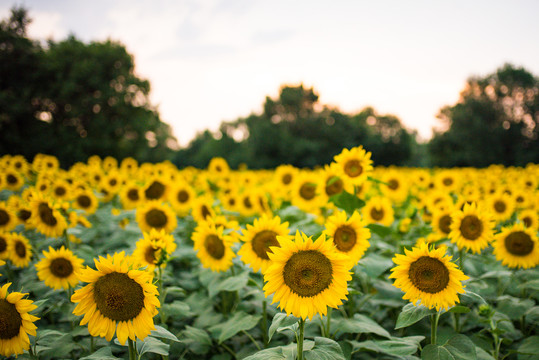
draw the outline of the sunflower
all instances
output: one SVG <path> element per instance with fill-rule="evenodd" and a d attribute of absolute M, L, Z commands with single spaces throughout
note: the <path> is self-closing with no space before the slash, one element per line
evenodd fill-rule
<path fill-rule="evenodd" d="M 145 187 L 143 192 L 146 200 L 161 200 L 163 201 L 166 200 L 168 192 L 170 187 L 169 183 L 161 178 L 154 177 L 148 181 Z"/>
<path fill-rule="evenodd" d="M 164 204 L 157 200 L 153 200 L 145 203 L 136 210 L 136 220 L 140 228 L 144 232 L 149 232 L 153 227 L 157 230 L 163 230 L 168 233 L 172 232 L 177 227 L 177 220 L 175 214 L 168 204 Z"/>
<path fill-rule="evenodd" d="M 405 292 L 403 299 L 410 300 L 415 306 L 419 300 L 423 305 L 430 309 L 434 307 L 438 310 L 448 308 L 459 302 L 457 293 L 464 293 L 462 281 L 469 279 L 456 265 L 450 261 L 452 257 L 445 255 L 446 246 L 442 246 L 437 249 L 429 250 L 427 242 L 423 242 L 417 247 L 413 247 L 411 252 L 405 248 L 405 255 L 398 254 L 393 258 L 393 262 L 398 265 L 391 269 L 392 273 L 389 277 L 395 279 L 394 286 Z"/>
<path fill-rule="evenodd" d="M 244 217 L 252 216 L 258 213 L 260 209 L 257 201 L 255 192 L 251 190 L 247 190 L 242 192 L 239 196 L 239 203 L 238 209 L 241 215 L 246 216 Z"/>
<path fill-rule="evenodd" d="M 72 313 L 78 316 L 85 315 L 79 325 L 88 324 L 89 335 L 104 337 L 109 341 L 113 338 L 115 331 L 120 344 L 124 345 L 128 337 L 133 341 L 145 339 L 155 327 L 152 319 L 157 313 L 157 307 L 160 307 L 159 296 L 156 286 L 152 284 L 152 274 L 146 271 L 133 268 L 133 263 L 121 252 L 94 260 L 97 270 L 87 267 L 80 272 L 79 280 L 88 284 L 82 288 L 75 291 L 71 298 L 71 302 L 78 303 Z"/>
<path fill-rule="evenodd" d="M 188 213 L 191 206 L 192 202 L 196 197 L 195 191 L 193 189 L 186 181 L 180 181 L 175 182 L 171 187 L 169 194 L 169 201 L 173 208 L 180 216 L 184 216 Z"/>
<path fill-rule="evenodd" d="M 224 158 L 220 157 L 215 157 L 210 160 L 208 167 L 208 171 L 209 171 L 211 175 L 221 175 L 225 174 L 229 172 L 229 166 L 227 162 Z"/>
<path fill-rule="evenodd" d="M 519 219 L 523 222 L 525 226 L 534 230 L 537 231 L 539 230 L 539 217 L 536 210 L 530 209 L 525 209 L 527 210 L 522 210 L 518 215 L 518 219 Z"/>
<path fill-rule="evenodd" d="M 17 356 L 30 348 L 30 341 L 28 335 L 36 336 L 36 331 L 37 327 L 34 323 L 38 318 L 28 313 L 38 307 L 31 300 L 22 298 L 28 294 L 17 292 L 8 293 L 8 289 L 11 283 L 6 283 L 0 289 L 0 325 L 0 354 L 7 357 L 13 355 Z"/>
<path fill-rule="evenodd" d="M 487 197 L 486 203 L 491 214 L 496 221 L 501 221 L 508 220 L 514 212 L 515 206 L 515 202 L 514 198 L 510 195 L 506 193 L 501 192 L 497 192 Z"/>
<path fill-rule="evenodd" d="M 192 204 L 191 210 L 191 214 L 193 218 L 196 222 L 204 221 L 206 218 L 215 216 L 215 211 L 213 207 L 214 198 L 210 195 L 206 194 L 193 199 Z"/>
<path fill-rule="evenodd" d="M 133 181 L 128 181 L 126 185 L 122 187 L 119 193 L 120 199 L 124 209 L 128 210 L 133 209 L 140 205 L 143 199 L 143 192 L 141 188 L 137 183 L 138 182 L 131 180 Z"/>
<path fill-rule="evenodd" d="M 496 235 L 493 245 L 494 249 L 493 251 L 497 260 L 502 261 L 502 264 L 511 268 L 523 268 L 525 269 L 532 268 L 539 264 L 539 241 L 537 237 L 536 232 L 521 223 L 518 223 L 508 227 L 503 227 L 500 233 Z"/>
<path fill-rule="evenodd" d="M 383 183 L 379 185 L 383 194 L 387 197 L 393 201 L 400 203 L 404 201 L 407 197 L 409 192 L 409 187 L 408 182 L 406 178 L 402 172 L 394 170 L 389 170 L 383 174 L 381 179 Z"/>
<path fill-rule="evenodd" d="M 71 186 L 66 180 L 60 179 L 56 179 L 52 185 L 50 192 L 50 195 L 54 197 L 55 199 L 60 200 L 70 200 L 72 195 Z"/>
<path fill-rule="evenodd" d="M 456 243 L 459 249 L 466 248 L 474 253 L 478 253 L 488 246 L 489 242 L 493 237 L 493 222 L 490 214 L 478 207 L 476 203 L 465 204 L 463 210 L 457 210 L 452 213 L 451 218 L 451 231 L 449 235 L 451 242 Z"/>
<path fill-rule="evenodd" d="M 345 191 L 352 193 L 354 192 L 354 188 L 353 184 L 349 181 L 347 177 L 342 176 L 338 169 L 337 164 L 333 163 L 325 166 L 323 171 L 319 179 L 319 183 L 316 185 L 322 189 L 321 194 L 324 198 L 324 202 L 328 202 L 330 197 L 341 193 Z"/>
<path fill-rule="evenodd" d="M 388 198 L 384 197 L 373 197 L 367 201 L 365 205 L 362 209 L 362 214 L 364 219 L 369 223 L 375 223 L 384 225 L 389 226 L 393 223 L 394 219 L 394 211 L 391 202 Z"/>
<path fill-rule="evenodd" d="M 91 214 L 95 213 L 98 207 L 98 198 L 94 195 L 93 191 L 85 189 L 79 189 L 74 192 L 73 201 L 73 206 L 78 209 L 84 210 L 87 214 Z"/>
<path fill-rule="evenodd" d="M 37 193 L 32 199 L 30 204 L 31 212 L 30 222 L 34 225 L 39 232 L 49 237 L 57 237 L 63 234 L 63 233 L 67 227 L 67 222 L 64 216 L 60 213 L 58 204 L 54 204 L 41 193 Z"/>
<path fill-rule="evenodd" d="M 276 236 L 284 236 L 289 234 L 288 222 L 282 222 L 278 216 L 271 218 L 265 214 L 261 217 L 254 220 L 253 225 L 247 224 L 246 229 L 242 234 L 240 238 L 244 243 L 238 253 L 244 263 L 251 266 L 254 272 L 258 272 L 260 270 L 263 274 L 271 263 L 268 254 L 273 252 L 269 247 L 279 246 Z"/>
<path fill-rule="evenodd" d="M 27 238 L 20 234 L 12 233 L 6 236 L 10 237 L 7 242 L 8 246 L 7 250 L 9 258 L 13 264 L 17 267 L 22 268 L 27 267 L 29 263 L 32 256 L 32 247 L 29 242 Z"/>
<path fill-rule="evenodd" d="M 344 177 L 348 178 L 354 185 L 361 185 L 373 171 L 371 156 L 371 153 L 364 150 L 362 146 L 361 146 L 350 149 L 345 149 L 339 154 L 334 157 L 336 165 Z"/>
<path fill-rule="evenodd" d="M 10 206 L 9 206 L 4 202 L 0 202 L 0 231 L 9 231 L 13 229 L 17 224 L 18 223 L 16 214 Z"/>
<path fill-rule="evenodd" d="M 306 212 L 315 212 L 319 210 L 320 206 L 324 205 L 324 200 L 321 195 L 321 191 L 316 174 L 316 172 L 308 171 L 302 171 L 296 176 L 293 186 L 292 184 L 291 196 L 292 204 Z"/>
<path fill-rule="evenodd" d="M 11 240 L 10 233 L 0 231 L 0 259 L 5 259 L 9 258 L 9 254 L 8 250 L 10 241 Z"/>
<path fill-rule="evenodd" d="M 12 157 L 11 162 L 11 167 L 16 171 L 21 174 L 26 174 L 29 168 L 29 165 L 26 159 L 21 155 L 16 155 Z"/>
<path fill-rule="evenodd" d="M 443 237 L 448 238 L 451 231 L 451 221 L 452 223 L 451 215 L 454 211 L 454 207 L 450 207 L 446 209 L 437 209 L 433 211 L 432 221 L 431 223 L 432 227 L 435 232 Z"/>
<path fill-rule="evenodd" d="M 279 165 L 275 170 L 274 175 L 274 179 L 275 187 L 280 197 L 287 197 L 289 193 L 294 182 L 295 178 L 299 172 L 298 169 L 291 165 Z"/>
<path fill-rule="evenodd" d="M 192 235 L 192 239 L 194 243 L 194 250 L 197 251 L 197 256 L 205 268 L 209 268 L 213 271 L 225 271 L 232 266 L 232 260 L 235 255 L 232 249 L 233 239 L 230 235 L 225 235 L 223 227 L 217 227 L 207 222 L 200 222 Z"/>
<path fill-rule="evenodd" d="M 133 255 L 133 259 L 142 267 L 147 267 L 148 271 L 153 271 L 158 264 L 161 264 L 162 268 L 165 264 L 166 257 L 173 253 L 177 246 L 172 235 L 165 233 L 163 230 L 159 231 L 152 229 L 148 232 L 143 233 L 143 238 L 138 240 Z"/>
<path fill-rule="evenodd" d="M 123 172 L 127 174 L 133 174 L 138 168 L 138 161 L 131 157 L 127 157 L 122 160 L 120 166 L 120 170 Z"/>
<path fill-rule="evenodd" d="M 434 181 L 436 189 L 438 189 L 447 193 L 456 192 L 460 185 L 460 178 L 457 173 L 453 170 L 442 170 L 434 174 Z"/>
<path fill-rule="evenodd" d="M 44 258 L 35 264 L 38 278 L 45 283 L 45 285 L 54 289 L 67 289 L 71 287 L 75 287 L 78 283 L 77 275 L 82 269 L 83 260 L 74 255 L 69 249 L 65 249 L 63 245 L 58 251 L 49 246 L 49 252 L 43 251 Z"/>
<path fill-rule="evenodd" d="M 329 240 L 333 242 L 338 251 L 349 256 L 352 266 L 356 264 L 361 258 L 370 245 L 368 240 L 371 234 L 369 229 L 365 227 L 367 224 L 361 217 L 359 213 L 356 210 L 348 220 L 347 215 L 345 211 L 338 211 L 327 219 L 324 232 L 327 236 Z"/>
<path fill-rule="evenodd" d="M 272 253 L 268 253 L 272 263 L 264 274 L 264 290 L 266 298 L 273 294 L 272 303 L 279 302 L 279 308 L 287 313 L 304 319 L 308 318 L 312 319 L 317 314 L 326 315 L 328 306 L 335 308 L 342 304 L 342 300 L 347 298 L 348 291 L 347 283 L 351 278 L 349 258 L 336 250 L 332 242 L 326 241 L 325 235 L 321 235 L 316 241 L 297 230 L 295 236 L 277 236 L 280 247 L 271 247 Z"/>
<path fill-rule="evenodd" d="M 2 174 L 3 178 L 3 179 L 0 183 L 3 184 L 3 187 L 9 190 L 14 191 L 18 191 L 24 184 L 24 180 L 23 178 L 18 171 L 12 170 L 7 170 Z"/>

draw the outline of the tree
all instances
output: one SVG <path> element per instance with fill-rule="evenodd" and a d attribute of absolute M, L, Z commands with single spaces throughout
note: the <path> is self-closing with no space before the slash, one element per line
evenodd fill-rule
<path fill-rule="evenodd" d="M 456 166 L 470 166 L 483 167 L 492 164 L 515 165 L 522 166 L 529 162 L 539 162 L 539 80 L 526 70 L 506 63 L 494 73 L 483 77 L 470 77 L 456 105 L 443 107 L 438 116 L 447 128 L 446 132 L 437 132 L 429 144 L 429 150 L 434 165 L 447 167 Z"/>
<path fill-rule="evenodd" d="M 344 114 L 337 109 L 318 104 L 319 95 L 312 89 L 307 89 L 301 84 L 297 86 L 281 86 L 279 97 L 274 99 L 266 97 L 261 114 L 253 114 L 235 121 L 222 123 L 219 132 L 213 136 L 208 132 L 201 134 L 185 149 L 180 151 L 176 163 L 180 166 L 195 163 L 189 160 L 192 155 L 203 162 L 197 162 L 197 166 L 205 167 L 212 156 L 224 156 L 233 167 L 242 161 L 252 168 L 273 168 L 281 164 L 289 164 L 299 167 L 312 167 L 329 164 L 342 149 L 362 145 L 368 150 L 373 151 L 373 158 L 376 164 L 385 165 L 395 164 L 402 165 L 407 164 L 411 157 L 412 148 L 415 144 L 415 135 L 404 129 L 398 118 L 391 115 L 379 115 L 370 107 L 355 115 Z M 216 152 L 225 149 L 230 151 Z M 373 126 L 368 124 L 374 120 Z"/>
<path fill-rule="evenodd" d="M 85 161 L 90 155 L 111 156 L 121 159 L 130 156 L 142 161 L 161 161 L 171 157 L 170 145 L 174 146 L 176 141 L 172 136 L 168 125 L 162 122 L 156 109 L 149 104 L 148 96 L 150 89 L 149 81 L 138 78 L 134 73 L 134 61 L 123 45 L 110 41 L 85 44 L 72 36 L 61 42 L 48 41 L 45 48 L 37 42 L 26 38 L 26 26 L 31 22 L 24 8 L 14 8 L 10 19 L 0 24 L 0 147 L 0 153 L 22 154 L 29 158 L 40 152 L 57 156 L 64 167 L 78 161 Z"/>

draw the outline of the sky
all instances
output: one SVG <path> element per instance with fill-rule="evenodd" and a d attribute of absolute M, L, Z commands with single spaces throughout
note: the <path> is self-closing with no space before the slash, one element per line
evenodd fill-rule
<path fill-rule="evenodd" d="M 421 140 L 427 140 L 441 124 L 435 117 L 443 106 L 456 104 L 468 77 L 488 75 L 507 62 L 524 67 L 535 75 L 539 75 L 539 0 L 418 1 L 393 1 L 239 0 L 114 0 L 23 0 L 0 0 L 0 17 L 6 18 L 12 5 L 24 5 L 33 19 L 28 35 L 33 38 L 63 40 L 69 33 L 86 42 L 110 39 L 120 41 L 134 57 L 136 74 L 151 82 L 150 103 L 156 105 L 162 120 L 170 125 L 181 146 L 186 146 L 197 132 L 217 130 L 221 121 L 232 121 L 261 111 L 266 96 L 277 97 L 281 86 L 303 84 L 314 89 L 320 96 L 319 102 L 352 114 L 370 105 L 380 114 L 394 114 L 400 118 L 406 128 L 417 130 Z"/>

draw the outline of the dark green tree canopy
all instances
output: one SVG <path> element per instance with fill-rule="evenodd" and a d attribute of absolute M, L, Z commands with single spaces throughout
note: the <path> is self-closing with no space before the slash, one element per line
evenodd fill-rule
<path fill-rule="evenodd" d="M 524 69 L 506 63 L 494 73 L 483 77 L 473 77 L 469 79 L 458 103 L 441 109 L 439 116 L 447 131 L 435 134 L 429 145 L 433 165 L 448 167 L 455 166 L 472 166 L 483 167 L 491 164 L 516 165 L 522 166 L 529 162 L 539 162 L 539 79 Z"/>
<path fill-rule="evenodd" d="M 379 165 L 406 165 L 411 161 L 413 149 L 416 145 L 415 134 L 407 131 L 396 116 L 388 115 L 380 115 L 369 107 L 354 115 L 345 114 L 336 109 L 318 104 L 318 96 L 313 88 L 307 89 L 302 84 L 295 86 L 283 86 L 277 99 L 266 97 L 262 114 L 252 114 L 246 118 L 241 118 L 232 122 L 223 122 L 218 133 L 214 135 L 207 131 L 199 135 L 184 149 L 179 152 L 176 162 L 179 166 L 193 165 L 199 167 L 206 167 L 212 156 L 224 156 L 233 167 L 245 162 L 250 168 L 273 168 L 281 164 L 289 164 L 299 167 L 313 167 L 330 163 L 343 149 L 361 145 L 373 153 L 374 162 Z"/>
<path fill-rule="evenodd" d="M 14 8 L 10 19 L 0 22 L 0 153 L 22 154 L 29 158 L 40 152 L 56 155 L 64 166 L 86 159 L 93 154 L 104 156 L 110 155 L 120 159 L 131 156 L 141 161 L 161 161 L 171 157 L 170 145 L 175 145 L 176 141 L 172 136 L 169 126 L 161 121 L 157 110 L 149 104 L 148 97 L 150 86 L 148 81 L 138 78 L 134 73 L 134 61 L 123 45 L 110 41 L 85 44 L 72 36 L 61 42 L 48 41 L 46 47 L 26 37 L 26 28 L 30 21 L 24 8 Z"/>

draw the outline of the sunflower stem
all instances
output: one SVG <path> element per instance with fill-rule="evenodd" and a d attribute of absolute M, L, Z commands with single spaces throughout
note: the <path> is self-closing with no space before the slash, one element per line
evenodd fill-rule
<path fill-rule="evenodd" d="M 297 339 L 297 359 L 299 360 L 303 360 L 303 350 L 304 332 L 305 320 L 302 318 L 300 318 L 299 323 L 299 333 Z"/>
<path fill-rule="evenodd" d="M 128 342 L 129 356 L 129 360 L 136 360 L 136 350 L 134 346 L 133 341 L 129 338 L 128 337 Z"/>
<path fill-rule="evenodd" d="M 63 236 L 64 234 L 65 245 L 66 249 L 70 250 L 70 243 L 69 238 L 67 232 L 67 230 L 64 230 Z"/>
<path fill-rule="evenodd" d="M 459 252 L 459 269 L 463 271 L 465 270 L 463 268 L 464 264 L 464 259 L 463 261 L 466 252 L 465 251 L 464 249 L 460 249 Z"/>
<path fill-rule="evenodd" d="M 262 328 L 263 348 L 267 348 L 269 342 L 268 339 L 267 319 L 267 303 L 265 299 L 264 299 L 262 303 L 263 314 L 261 326 Z"/>
<path fill-rule="evenodd" d="M 159 298 L 161 306 L 159 310 L 160 316 L 160 322 L 162 325 L 165 324 L 166 320 L 166 315 L 164 311 L 164 307 L 165 297 L 166 296 L 163 291 L 162 276 L 162 269 L 159 265 L 158 268 L 158 284 Z"/>
<path fill-rule="evenodd" d="M 252 335 L 247 332 L 248 331 L 242 330 L 243 333 L 251 340 L 258 350 L 259 351 L 263 350 L 262 349 L 258 343 L 252 336 Z"/>
<path fill-rule="evenodd" d="M 432 314 L 431 317 L 431 344 L 432 344 L 436 345 L 437 337 L 437 330 L 439 318 L 441 314 L 439 310 L 436 314 Z"/>
<path fill-rule="evenodd" d="M 327 338 L 331 338 L 330 328 L 331 316 L 332 312 L 332 308 L 330 307 L 328 307 L 327 318 L 327 326 L 325 332 L 326 332 L 326 336 Z"/>

